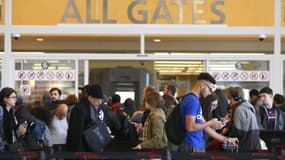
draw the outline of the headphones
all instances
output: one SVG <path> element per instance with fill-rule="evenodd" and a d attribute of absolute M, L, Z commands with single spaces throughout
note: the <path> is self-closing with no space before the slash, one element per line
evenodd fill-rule
<path fill-rule="evenodd" d="M 232 98 L 236 101 L 240 101 L 238 100 L 242 99 L 240 95 L 239 96 L 238 92 L 233 92 L 231 96 L 232 96 Z"/>

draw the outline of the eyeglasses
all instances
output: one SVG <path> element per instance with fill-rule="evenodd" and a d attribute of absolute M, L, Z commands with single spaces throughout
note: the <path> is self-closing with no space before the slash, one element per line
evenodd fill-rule
<path fill-rule="evenodd" d="M 15 96 L 10 96 L 9 98 L 13 99 L 17 99 L 17 97 Z"/>
<path fill-rule="evenodd" d="M 218 104 L 216 103 L 211 103 L 211 107 L 215 107 L 214 108 L 218 107 Z"/>

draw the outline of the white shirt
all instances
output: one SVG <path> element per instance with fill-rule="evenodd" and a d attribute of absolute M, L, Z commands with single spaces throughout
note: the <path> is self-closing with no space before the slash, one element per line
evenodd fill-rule
<path fill-rule="evenodd" d="M 66 144 L 66 142 L 68 126 L 67 118 L 65 116 L 63 119 L 59 119 L 56 115 L 54 115 L 52 120 L 50 130 L 51 140 L 52 144 Z"/>

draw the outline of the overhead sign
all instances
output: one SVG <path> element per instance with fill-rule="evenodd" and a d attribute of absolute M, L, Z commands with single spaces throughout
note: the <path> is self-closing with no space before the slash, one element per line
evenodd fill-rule
<path fill-rule="evenodd" d="M 28 96 L 32 95 L 31 94 L 31 86 L 29 85 L 21 85 L 20 87 L 20 91 L 21 95 Z"/>
<path fill-rule="evenodd" d="M 215 77 L 216 81 L 269 81 L 270 75 L 269 71 L 213 71 L 209 73 Z"/>
<path fill-rule="evenodd" d="M 14 72 L 16 73 L 15 74 L 16 80 L 30 80 L 47 81 L 57 80 L 64 81 L 75 81 L 75 71 L 73 70 L 18 70 Z"/>
<path fill-rule="evenodd" d="M 15 0 L 12 4 L 12 15 L 13 25 L 47 25 L 70 24 L 225 24 L 229 26 L 274 26 L 274 0 L 245 0 Z M 282 10 L 282 22 L 284 14 L 284 1 L 280 3 Z M 3 19 L 1 22 L 4 24 Z"/>

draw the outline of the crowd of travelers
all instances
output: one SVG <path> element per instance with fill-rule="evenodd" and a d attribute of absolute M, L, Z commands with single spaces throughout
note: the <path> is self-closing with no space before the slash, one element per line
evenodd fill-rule
<path fill-rule="evenodd" d="M 223 144 L 232 144 L 237 145 L 240 151 L 254 151 L 268 148 L 260 136 L 260 131 L 265 130 L 284 130 L 285 97 L 280 94 L 273 94 L 272 88 L 266 87 L 259 90 L 255 89 L 250 90 L 249 95 L 249 100 L 246 100 L 244 90 L 240 87 L 230 87 L 222 90 L 216 88 L 216 81 L 209 73 L 203 72 L 198 77 L 189 94 L 179 98 L 175 97 L 176 91 L 176 87 L 173 83 L 166 84 L 162 96 L 154 86 L 145 86 L 143 93 L 143 104 L 140 106 L 135 106 L 134 100 L 129 98 L 122 102 L 120 95 L 114 94 L 107 98 L 99 84 L 90 84 L 80 88 L 81 92 L 80 96 L 72 95 L 68 95 L 63 101 L 62 96 L 62 91 L 58 88 L 51 88 L 48 95 L 44 95 L 40 103 L 29 104 L 25 103 L 25 99 L 16 92 L 13 88 L 7 87 L 1 89 L 0 96 L 0 151 L 9 151 L 13 152 L 21 150 L 28 150 L 35 151 L 47 148 L 53 148 L 59 151 L 68 151 L 72 152 L 81 151 L 92 151 L 85 138 L 85 131 L 94 121 L 105 124 L 112 139 L 109 145 L 109 150 L 111 144 L 119 144 L 112 148 L 115 151 L 122 149 L 119 143 L 128 142 L 126 147 L 132 150 L 149 149 L 168 149 L 172 151 L 183 152 L 204 152 L 212 150 L 223 150 Z M 181 123 L 176 125 L 181 125 L 186 134 L 180 144 L 176 144 L 170 141 L 165 129 L 165 125 L 173 111 L 178 106 L 181 119 Z M 108 148 L 107 144 L 97 152 L 102 152 Z"/>

